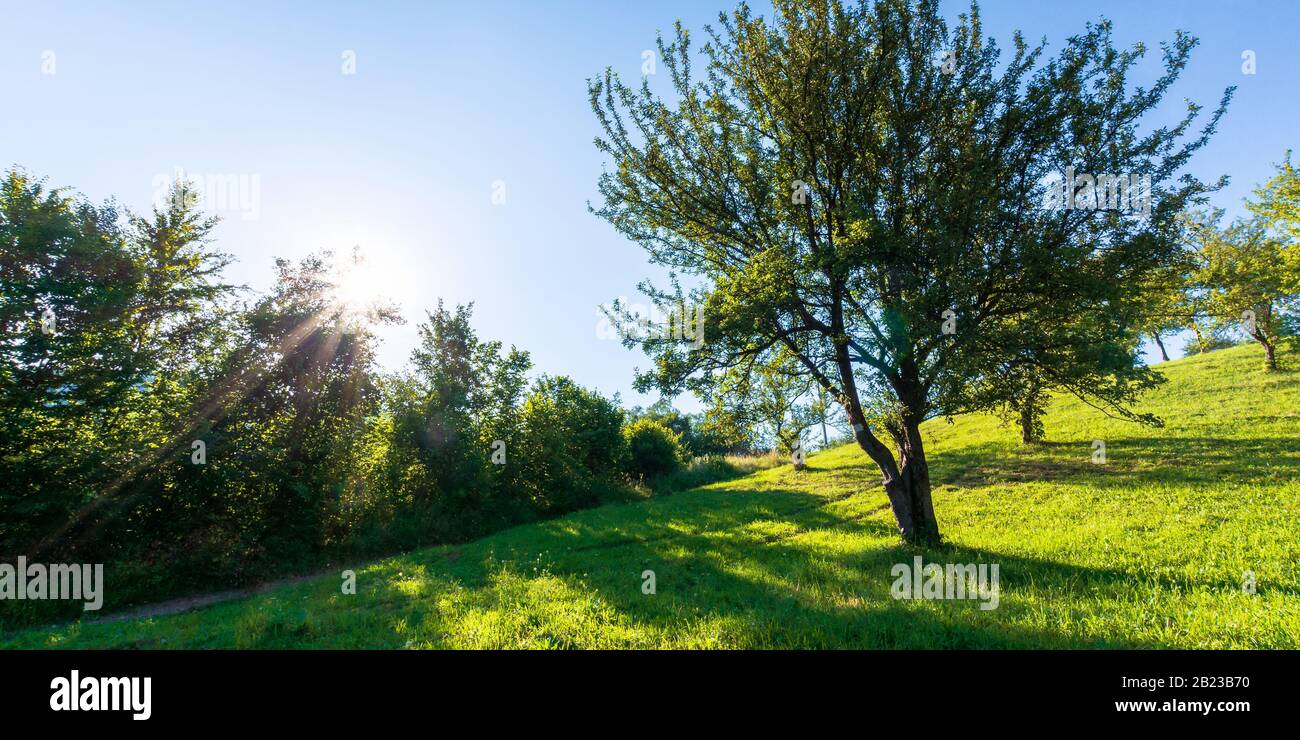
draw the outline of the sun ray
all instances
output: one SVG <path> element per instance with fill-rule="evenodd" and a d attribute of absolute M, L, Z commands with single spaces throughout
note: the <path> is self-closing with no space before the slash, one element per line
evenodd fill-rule
<path fill-rule="evenodd" d="M 203 423 L 217 423 L 269 374 L 271 368 L 258 366 L 246 366 L 208 393 L 171 436 L 172 442 L 150 450 L 142 451 L 128 466 L 127 471 L 105 487 L 97 497 L 84 505 L 63 525 L 40 541 L 32 550 L 31 557 L 38 559 L 62 540 L 63 536 L 87 518 L 109 504 L 127 505 L 135 501 L 142 492 L 138 492 L 119 500 L 114 499 L 115 494 L 146 470 L 156 465 L 167 457 L 180 451 Z M 282 357 L 295 351 L 332 312 L 332 308 L 314 314 L 296 327 L 278 343 L 277 350 Z M 92 528 L 82 535 L 79 541 L 84 541 L 96 530 Z"/>

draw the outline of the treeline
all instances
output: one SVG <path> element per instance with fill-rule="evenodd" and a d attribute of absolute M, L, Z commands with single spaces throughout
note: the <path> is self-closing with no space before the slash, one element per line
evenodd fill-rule
<path fill-rule="evenodd" d="M 475 336 L 469 306 L 437 307 L 419 327 L 419 345 L 401 373 L 382 373 L 375 368 L 376 326 L 402 320 L 393 306 L 354 307 L 334 297 L 338 268 L 329 254 L 276 263 L 278 278 L 269 293 L 255 297 L 221 278 L 230 260 L 210 243 L 215 220 L 200 214 L 186 185 L 146 218 L 127 214 L 111 203 L 100 207 L 13 169 L 3 176 L 0 208 L 0 559 L 106 564 L 107 609 L 213 588 L 229 588 L 342 559 L 473 538 L 509 526 L 635 495 L 642 482 L 674 473 L 694 455 L 727 451 L 702 433 L 685 437 L 655 417 L 628 419 L 618 403 L 559 375 L 531 379 L 529 353 Z M 6 602 L 0 626 L 79 614 L 80 604 Z"/>

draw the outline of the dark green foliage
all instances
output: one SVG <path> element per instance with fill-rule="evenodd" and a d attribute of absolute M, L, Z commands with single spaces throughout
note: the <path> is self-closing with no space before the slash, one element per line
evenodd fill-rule
<path fill-rule="evenodd" d="M 563 378 L 544 378 L 527 387 L 531 363 L 526 352 L 477 339 L 468 306 L 430 311 L 408 372 L 385 376 L 375 368 L 375 325 L 401 320 L 394 306 L 355 307 L 336 296 L 341 267 L 330 253 L 276 263 L 278 281 L 269 293 L 238 304 L 240 290 L 219 281 L 228 258 L 206 246 L 215 220 L 202 216 L 184 184 L 150 216 L 121 218 L 112 204 L 98 207 L 11 170 L 0 184 L 0 474 L 0 560 L 105 563 L 107 610 L 202 590 L 232 588 L 334 560 L 476 537 L 507 526 L 625 496 L 623 414 L 616 404 Z M 6 605 L 0 627 L 81 614 L 79 603 L 28 601 Z M 47 307 L 54 317 L 53 332 L 41 321 Z"/>
<path fill-rule="evenodd" d="M 661 422 L 646 417 L 631 422 L 622 430 L 628 446 L 628 470 L 634 477 L 646 480 L 652 480 L 677 471 L 681 466 L 684 452 L 680 435 Z"/>

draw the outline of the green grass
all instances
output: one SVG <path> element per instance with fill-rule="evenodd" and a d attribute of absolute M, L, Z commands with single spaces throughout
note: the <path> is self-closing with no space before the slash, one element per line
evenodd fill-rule
<path fill-rule="evenodd" d="M 361 568 L 356 596 L 340 594 L 340 579 L 330 577 L 179 615 L 113 623 L 84 622 L 8 635 L 2 647 L 242 648 L 566 648 L 1047 647 L 1296 648 L 1300 633 L 1300 372 L 1263 373 L 1261 351 L 1242 346 L 1161 366 L 1171 382 L 1149 395 L 1141 406 L 1167 420 L 1163 430 L 1112 420 L 1072 399 L 1056 399 L 1046 420 L 1048 444 L 1023 449 L 1016 430 L 983 415 L 927 424 L 936 506 L 946 545 L 915 551 L 900 544 L 875 471 L 860 451 L 846 445 L 810 457 L 808 471 L 796 473 L 786 466 L 640 503 L 612 505 L 500 533 L 467 545 L 428 549 Z M 976 601 L 909 601 L 890 598 L 891 566 L 920 554 L 929 562 L 1000 564 L 1000 606 L 985 612 Z M 1107 464 L 1091 463 L 1094 439 L 1106 441 Z M 641 573 L 655 570 L 657 594 L 643 595 Z M 1245 570 L 1255 573 L 1256 593 L 1241 589 Z"/>
<path fill-rule="evenodd" d="M 642 487 L 651 494 L 663 495 L 695 488 L 722 481 L 731 480 L 738 477 L 774 467 L 790 461 L 778 457 L 775 452 L 759 455 L 737 455 L 715 456 L 694 459 L 676 471 L 665 475 Z"/>

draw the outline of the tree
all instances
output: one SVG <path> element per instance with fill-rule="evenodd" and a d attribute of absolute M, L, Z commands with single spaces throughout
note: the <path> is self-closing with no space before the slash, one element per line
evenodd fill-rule
<path fill-rule="evenodd" d="M 1249 337 L 1263 347 L 1265 354 L 1265 369 L 1277 369 L 1276 350 L 1280 337 L 1288 332 L 1288 324 L 1300 309 L 1300 288 L 1286 244 L 1277 233 L 1269 229 L 1267 221 L 1259 216 L 1237 220 L 1222 229 L 1218 225 L 1223 213 L 1220 209 L 1202 217 L 1192 230 L 1201 263 L 1195 278 L 1206 313 L 1221 325 L 1237 325 Z"/>
<path fill-rule="evenodd" d="M 829 436 L 828 427 L 835 427 L 839 418 L 837 414 L 837 409 L 832 400 L 821 387 L 815 387 L 815 397 L 808 406 L 808 410 L 814 422 L 820 425 L 822 437 L 822 449 L 829 447 Z"/>
<path fill-rule="evenodd" d="M 589 98 L 602 130 L 595 146 L 613 162 L 598 181 L 604 204 L 592 210 L 673 272 L 670 288 L 642 287 L 659 306 L 694 301 L 707 319 L 702 347 L 657 334 L 639 341 L 657 364 L 637 382 L 669 392 L 708 385 L 710 376 L 738 367 L 759 367 L 778 350 L 791 353 L 806 375 L 842 405 L 856 442 L 876 464 L 901 534 L 909 542 L 934 542 L 940 538 L 920 425 L 925 419 L 977 410 L 1006 401 L 988 380 L 1017 359 L 1053 385 L 1066 387 L 1108 411 L 1124 414 L 1136 383 L 1149 382 L 1151 372 L 1139 363 L 1127 312 L 1106 310 L 1174 259 L 1173 217 L 1212 187 L 1180 172 L 1213 132 L 1231 91 L 1201 130 L 1187 135 L 1201 110 L 1193 104 L 1178 124 L 1140 132 L 1139 121 L 1156 106 L 1185 66 L 1196 40 L 1180 33 L 1164 50 L 1164 72 L 1148 87 L 1131 88 L 1128 77 L 1146 48 L 1115 49 L 1109 21 L 1086 27 L 1051 61 L 1017 34 L 1009 61 L 983 33 L 977 6 L 950 32 L 933 0 L 842 3 L 832 0 L 777 0 L 772 22 L 755 16 L 743 5 L 709 32 L 704 78 L 694 78 L 690 35 L 679 23 L 672 43 L 658 42 L 674 95 L 673 103 L 622 83 L 611 69 L 590 83 Z M 1129 197 L 1129 208 L 1105 208 L 1092 174 L 1054 207 L 1048 175 L 1077 172 L 1138 176 L 1146 197 Z M 1077 370 L 1103 356 L 1133 383 Z M 869 423 L 863 391 L 883 394 L 881 423 Z M 694 279 L 687 290 L 675 275 Z"/>
<path fill-rule="evenodd" d="M 327 519 L 337 508 L 345 481 L 352 480 L 357 441 L 364 435 L 364 421 L 377 405 L 378 391 L 372 380 L 377 346 L 374 325 L 404 321 L 393 306 L 384 304 L 361 310 L 338 298 L 338 286 L 348 275 L 331 251 L 306 256 L 297 263 L 276 259 L 277 280 L 272 291 L 239 317 L 245 341 L 224 376 L 244 378 L 234 395 L 203 418 L 210 419 L 214 430 L 249 450 L 248 456 L 257 462 L 247 468 L 248 477 L 265 485 L 245 516 L 257 524 L 258 542 L 283 552 L 311 552 L 323 545 Z M 268 450 L 256 448 L 260 441 Z"/>
<path fill-rule="evenodd" d="M 527 470 L 515 462 L 521 448 L 524 422 L 521 411 L 531 361 L 527 353 L 512 347 L 506 352 L 499 341 L 481 341 L 471 324 L 473 304 L 447 309 L 440 301 L 418 328 L 420 343 L 411 354 L 412 372 L 389 379 L 386 405 L 394 420 L 385 468 L 387 484 L 396 499 L 413 502 L 441 539 L 479 534 L 504 521 L 515 521 L 530 508 L 518 505 L 522 497 L 515 493 L 527 484 Z"/>
<path fill-rule="evenodd" d="M 701 437 L 698 429 L 699 419 L 674 408 L 670 399 L 662 398 L 647 408 L 634 407 L 626 411 L 628 426 L 637 420 L 645 419 L 659 423 L 675 435 L 686 459 L 709 454 L 711 441 Z"/>
<path fill-rule="evenodd" d="M 757 451 L 758 446 L 752 425 L 721 403 L 722 399 L 715 399 L 714 405 L 705 411 L 697 427 L 697 438 L 700 442 L 700 448 L 704 455 L 742 454 L 751 454 Z"/>
<path fill-rule="evenodd" d="M 1155 275 L 1135 293 L 1135 297 L 1146 300 L 1146 309 L 1136 328 L 1139 336 L 1148 336 L 1155 342 L 1163 361 L 1171 360 L 1164 342 L 1165 337 L 1191 327 L 1195 319 L 1196 310 L 1189 292 L 1191 276 L 1195 266 L 1192 254 L 1187 252 L 1184 259 L 1162 272 Z"/>
<path fill-rule="evenodd" d="M 818 388 L 801 370 L 793 356 L 784 352 L 778 352 L 762 367 L 737 366 L 717 375 L 715 384 L 709 393 L 716 401 L 716 409 L 725 409 L 724 415 L 741 421 L 757 439 L 783 457 L 789 457 L 798 449 L 803 449 L 803 435 L 820 419 L 815 408 Z"/>
<path fill-rule="evenodd" d="M 558 514 L 591 505 L 599 501 L 601 491 L 626 467 L 626 442 L 622 433 L 624 413 L 615 403 L 563 376 L 555 377 L 543 376 L 537 380 L 523 404 L 524 442 L 519 464 L 528 471 L 529 484 L 527 490 L 538 509 L 546 514 Z"/>
<path fill-rule="evenodd" d="M 4 339 L 0 344 L 0 473 L 5 481 L 0 496 L 0 537 L 14 549 L 29 544 L 32 535 L 93 499 L 104 471 L 97 471 L 97 463 L 113 465 L 112 450 L 100 457 L 88 443 L 104 431 L 104 410 L 130 396 L 132 385 L 142 380 L 142 361 L 130 338 L 130 318 L 142 274 L 111 205 L 96 207 L 60 189 L 51 189 L 19 170 L 10 170 L 0 185 L 0 327 Z"/>
<path fill-rule="evenodd" d="M 1248 209 L 1282 234 L 1288 245 L 1289 257 L 1293 260 L 1300 257 L 1300 169 L 1293 165 L 1288 151 L 1284 161 L 1276 167 L 1277 173 L 1267 182 L 1255 190 L 1255 199 L 1247 202 Z"/>
<path fill-rule="evenodd" d="M 1285 160 L 1277 166 L 1277 174 L 1254 191 L 1254 199 L 1248 199 L 1246 205 L 1255 218 L 1260 219 L 1278 242 L 1281 251 L 1275 269 L 1279 274 L 1278 285 L 1284 301 L 1293 310 L 1283 313 L 1280 329 L 1284 335 L 1293 337 L 1300 334 L 1300 318 L 1295 310 L 1297 297 L 1300 297 L 1300 170 L 1293 165 L 1288 151 Z"/>
<path fill-rule="evenodd" d="M 216 222 L 198 212 L 185 184 L 177 184 L 166 204 L 146 217 L 121 212 L 113 205 L 96 206 L 64 189 L 52 189 L 15 168 L 0 182 L 0 328 L 6 340 L 0 344 L 0 475 L 6 482 L 0 498 L 0 537 L 15 550 L 58 544 L 51 533 L 63 533 L 103 509 L 164 450 L 176 444 L 176 419 L 188 419 L 189 390 L 185 387 L 199 356 L 213 348 L 212 340 L 222 333 L 219 305 L 233 290 L 216 278 L 229 259 L 207 247 L 207 235 Z"/>

